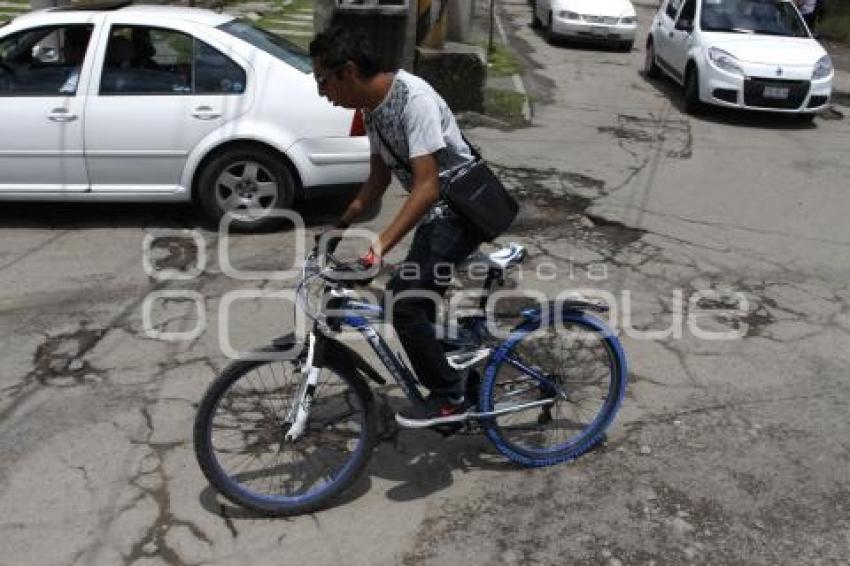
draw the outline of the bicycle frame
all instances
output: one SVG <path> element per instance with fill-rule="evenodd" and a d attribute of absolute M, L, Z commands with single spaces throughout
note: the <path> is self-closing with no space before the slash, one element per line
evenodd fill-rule
<path fill-rule="evenodd" d="M 424 399 L 418 387 L 417 379 L 401 358 L 392 351 L 386 341 L 371 323 L 384 321 L 384 309 L 380 306 L 357 300 L 352 290 L 341 286 L 334 288 L 329 286 L 322 292 L 329 295 L 325 310 L 326 322 L 321 322 L 316 317 L 313 330 L 308 334 L 306 360 L 300 371 L 304 377 L 297 399 L 285 420 L 290 426 L 286 440 L 296 440 L 304 432 L 313 394 L 317 386 L 325 350 L 326 341 L 336 342 L 329 331 L 341 331 L 343 326 L 357 331 L 366 341 L 409 400 L 414 403 L 423 403 Z M 505 361 L 564 399 L 568 398 L 562 387 L 537 370 L 510 356 L 506 348 L 501 347 L 493 351 L 487 347 L 485 355 L 479 356 L 484 350 L 477 352 L 469 365 L 473 365 L 487 357 L 492 357 L 491 364 Z M 555 397 L 507 407 L 496 407 L 493 411 L 484 413 L 468 412 L 468 419 L 483 419 L 554 404 Z M 503 281 L 503 274 L 494 272 L 488 275 L 484 285 L 485 293 L 481 296 L 480 305 L 484 309 L 493 289 Z M 530 311 L 523 316 L 533 317 L 536 311 Z M 522 325 L 513 332 L 522 332 Z"/>

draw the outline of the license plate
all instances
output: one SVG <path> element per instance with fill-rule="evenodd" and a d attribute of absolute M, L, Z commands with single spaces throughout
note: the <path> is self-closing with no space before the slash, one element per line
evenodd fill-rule
<path fill-rule="evenodd" d="M 590 29 L 593 35 L 599 36 L 603 36 L 607 35 L 608 32 L 607 28 L 599 27 L 594 27 Z"/>
<path fill-rule="evenodd" d="M 777 99 L 787 99 L 789 95 L 789 88 L 785 87 L 777 87 L 765 86 L 763 93 L 764 98 Z"/>

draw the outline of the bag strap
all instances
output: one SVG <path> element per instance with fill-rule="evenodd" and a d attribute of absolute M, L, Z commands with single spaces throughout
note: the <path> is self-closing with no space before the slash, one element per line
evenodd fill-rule
<path fill-rule="evenodd" d="M 387 141 L 377 124 L 373 119 L 372 123 L 382 143 L 391 154 L 396 162 L 401 166 L 405 168 L 408 172 L 412 174 L 412 169 L 406 160 L 402 160 Z M 482 161 L 482 156 L 478 151 L 468 140 L 458 126 L 458 129 L 463 140 L 467 145 L 474 157 L 476 161 Z"/>
<path fill-rule="evenodd" d="M 392 147 L 386 140 L 376 122 L 373 119 L 372 123 L 381 141 L 384 146 L 391 154 L 397 163 L 398 164 L 403 167 L 412 175 L 412 169 L 407 161 L 402 160 L 393 149 Z"/>

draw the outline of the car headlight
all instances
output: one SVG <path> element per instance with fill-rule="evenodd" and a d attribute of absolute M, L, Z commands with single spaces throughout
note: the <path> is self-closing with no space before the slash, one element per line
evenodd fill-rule
<path fill-rule="evenodd" d="M 570 20 L 577 20 L 581 19 L 580 14 L 570 11 L 560 11 L 558 14 L 560 18 Z"/>
<path fill-rule="evenodd" d="M 718 68 L 727 72 L 744 76 L 743 68 L 742 70 L 737 59 L 727 52 L 715 47 L 708 48 L 708 56 L 711 62 Z"/>
<path fill-rule="evenodd" d="M 833 66 L 830 57 L 827 55 L 825 55 L 819 59 L 814 68 L 812 79 L 820 79 L 828 77 L 833 71 Z"/>
<path fill-rule="evenodd" d="M 624 17 L 620 18 L 619 23 L 625 25 L 632 25 L 637 23 L 637 18 L 634 16 L 627 16 L 629 17 Z"/>

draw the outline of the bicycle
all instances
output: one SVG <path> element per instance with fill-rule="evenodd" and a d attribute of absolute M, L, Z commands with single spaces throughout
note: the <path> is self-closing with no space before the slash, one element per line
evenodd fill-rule
<path fill-rule="evenodd" d="M 311 512 L 325 507 L 352 485 L 364 469 L 376 443 L 377 411 L 369 380 L 384 386 L 387 380 L 354 351 L 334 337 L 346 327 L 362 335 L 411 403 L 423 403 L 416 379 L 400 357 L 395 355 L 373 325 L 383 319 L 382 307 L 359 299 L 354 289 L 365 281 L 341 277 L 352 272 L 351 266 L 316 248 L 305 259 L 296 293 L 298 307 L 308 316 L 313 326 L 302 341 L 289 333 L 251 356 L 231 363 L 209 386 L 200 403 L 194 426 L 194 447 L 200 467 L 213 487 L 235 504 L 266 514 L 282 516 Z M 483 265 L 486 271 L 479 306 L 485 313 L 460 318 L 443 343 L 450 365 L 469 374 L 467 391 L 478 404 L 454 424 L 439 428 L 445 435 L 465 426 L 473 431 L 479 427 L 500 453 L 521 466 L 540 467 L 573 460 L 600 443 L 624 399 L 627 379 L 627 360 L 620 342 L 604 323 L 587 313 L 607 311 L 606 305 L 575 299 L 517 312 L 520 321 L 503 341 L 488 330 L 486 311 L 492 291 L 504 285 L 508 272 L 523 261 L 527 253 L 522 246 L 512 244 L 492 254 L 476 254 L 465 265 Z M 477 367 L 485 366 L 479 384 Z"/>

